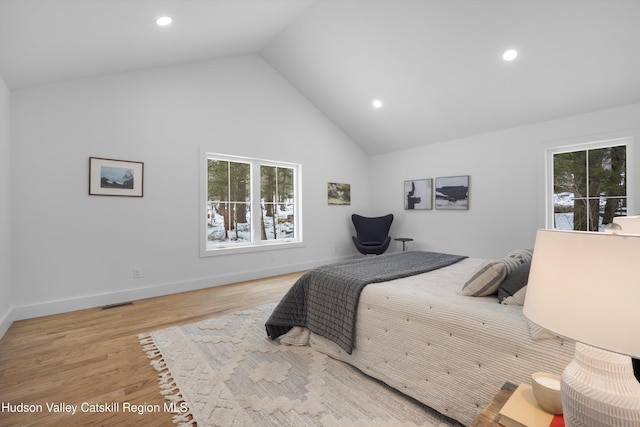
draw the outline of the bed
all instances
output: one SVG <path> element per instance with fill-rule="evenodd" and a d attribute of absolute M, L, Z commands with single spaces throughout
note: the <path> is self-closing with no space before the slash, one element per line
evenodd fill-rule
<path fill-rule="evenodd" d="M 278 307 L 267 323 L 267 333 L 272 338 L 288 329 L 288 333 L 281 338 L 285 343 L 306 344 L 299 338 L 309 336 L 308 343 L 315 349 L 354 366 L 366 374 L 381 381 L 466 426 L 479 414 L 506 381 L 517 383 L 529 382 L 531 373 L 541 371 L 559 374 L 573 358 L 574 348 L 573 343 L 536 328 L 522 315 L 522 306 L 500 304 L 495 294 L 477 297 L 462 295 L 461 290 L 464 284 L 486 266 L 489 260 L 460 257 L 454 262 L 425 272 L 406 275 L 389 274 L 392 279 L 368 284 L 360 289 L 355 322 L 353 329 L 354 342 L 351 348 L 328 337 L 303 324 L 297 327 L 271 330 Z M 387 258 L 372 257 L 363 262 L 373 265 Z M 381 256 L 401 259 L 411 252 Z M 501 280 L 514 271 L 506 268 Z M 340 263 L 343 269 L 348 267 L 348 263 Z"/>

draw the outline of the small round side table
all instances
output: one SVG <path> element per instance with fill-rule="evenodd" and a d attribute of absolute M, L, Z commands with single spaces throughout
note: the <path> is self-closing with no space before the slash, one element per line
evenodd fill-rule
<path fill-rule="evenodd" d="M 401 241 L 403 245 L 403 253 L 406 249 L 406 247 L 405 246 L 406 242 L 410 242 L 414 240 L 415 239 L 409 238 L 396 238 L 393 240 L 397 241 Z"/>

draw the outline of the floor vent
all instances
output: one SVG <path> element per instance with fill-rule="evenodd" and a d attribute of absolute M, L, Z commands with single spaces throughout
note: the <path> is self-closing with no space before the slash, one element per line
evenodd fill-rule
<path fill-rule="evenodd" d="M 125 302 L 110 304 L 102 306 L 102 310 L 104 310 L 118 307 L 130 305 L 133 305 L 133 302 L 131 301 L 127 302 Z"/>

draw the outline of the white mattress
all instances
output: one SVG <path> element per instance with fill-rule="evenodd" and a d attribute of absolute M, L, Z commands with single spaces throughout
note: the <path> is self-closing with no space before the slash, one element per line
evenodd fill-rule
<path fill-rule="evenodd" d="M 480 413 L 506 381 L 517 384 L 529 382 L 532 372 L 541 371 L 559 374 L 573 357 L 574 343 L 557 338 L 534 341 L 531 337 L 528 322 L 523 315 L 521 306 L 508 306 L 499 304 L 496 297 L 472 297 L 460 295 L 460 290 L 471 273 L 483 260 L 479 259 L 466 259 L 453 265 L 436 271 L 401 279 L 366 286 L 362 292 L 358 309 L 355 346 L 352 355 L 348 354 L 335 344 L 312 333 L 310 344 L 316 349 L 355 366 L 365 373 L 420 401 L 467 426 Z"/>

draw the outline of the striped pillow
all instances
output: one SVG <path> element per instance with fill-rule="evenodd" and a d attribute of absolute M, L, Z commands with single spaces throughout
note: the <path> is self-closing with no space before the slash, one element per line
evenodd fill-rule
<path fill-rule="evenodd" d="M 521 262 L 519 263 L 524 263 L 528 261 L 531 261 L 533 256 L 533 250 L 531 249 L 519 249 L 508 253 L 503 257 L 506 259 L 515 259 L 519 261 Z"/>
<path fill-rule="evenodd" d="M 461 291 L 461 294 L 467 296 L 475 296 L 475 297 L 491 295 L 496 293 L 498 288 L 507 275 L 507 264 L 502 260 L 488 260 L 479 265 L 464 285 Z"/>
<path fill-rule="evenodd" d="M 510 274 L 518 268 L 522 263 L 521 259 L 516 257 L 512 257 L 506 256 L 499 261 L 501 261 L 505 264 L 506 268 L 506 274 L 508 275 Z"/>

